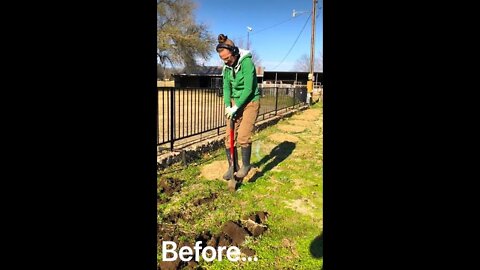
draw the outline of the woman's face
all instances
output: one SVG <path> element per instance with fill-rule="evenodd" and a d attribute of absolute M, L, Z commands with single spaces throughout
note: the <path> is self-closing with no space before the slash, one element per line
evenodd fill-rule
<path fill-rule="evenodd" d="M 219 52 L 220 59 L 221 58 L 227 66 L 232 66 L 235 60 L 235 58 L 230 51 L 231 50 L 225 49 Z"/>

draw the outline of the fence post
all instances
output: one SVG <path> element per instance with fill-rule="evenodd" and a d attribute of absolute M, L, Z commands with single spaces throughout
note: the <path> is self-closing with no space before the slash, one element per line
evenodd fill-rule
<path fill-rule="evenodd" d="M 278 97 L 278 88 L 279 87 L 275 86 L 275 116 L 277 115 Z"/>
<path fill-rule="evenodd" d="M 170 135 L 171 139 L 170 146 L 170 151 L 173 151 L 175 139 L 175 114 L 174 116 L 175 108 L 174 110 L 175 102 L 175 98 L 174 87 L 170 88 Z"/>
<path fill-rule="evenodd" d="M 188 166 L 187 165 L 186 154 L 186 152 L 183 148 L 181 153 L 182 155 L 182 162 L 184 167 Z"/>
<path fill-rule="evenodd" d="M 295 109 L 295 105 L 296 99 L 295 100 L 296 94 L 296 88 L 293 88 L 293 109 Z"/>

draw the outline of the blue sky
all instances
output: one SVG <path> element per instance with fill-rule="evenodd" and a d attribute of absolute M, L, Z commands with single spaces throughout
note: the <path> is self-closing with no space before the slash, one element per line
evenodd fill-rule
<path fill-rule="evenodd" d="M 260 57 L 263 67 L 268 71 L 288 71 L 293 69 L 296 61 L 304 54 L 310 55 L 311 27 L 311 19 L 306 23 L 312 8 L 312 0 L 237 0 L 193 0 L 197 6 L 194 12 L 196 21 L 206 24 L 211 34 L 216 37 L 221 33 L 225 34 L 237 44 L 241 38 L 246 48 L 247 38 L 247 26 L 253 28 L 249 35 L 250 46 Z M 323 51 L 323 8 L 320 9 L 324 2 L 319 0 L 317 4 L 317 10 L 315 44 L 315 58 Z M 212 57 L 204 65 L 217 65 L 221 63 L 216 53 L 212 53 Z M 293 8 L 299 13 L 295 18 L 291 17 Z M 297 37 L 296 45 L 291 49 Z"/>

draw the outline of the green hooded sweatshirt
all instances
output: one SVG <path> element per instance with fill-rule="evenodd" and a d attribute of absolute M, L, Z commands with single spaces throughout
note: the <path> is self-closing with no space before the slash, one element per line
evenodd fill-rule
<path fill-rule="evenodd" d="M 260 96 L 260 92 L 258 86 L 255 66 L 252 60 L 252 56 L 250 52 L 242 49 L 239 49 L 240 54 L 239 59 L 235 67 L 224 65 L 222 72 L 223 76 L 223 84 L 224 102 L 227 107 L 231 106 L 231 98 L 233 98 L 236 106 L 240 109 L 249 102 L 259 100 Z"/>

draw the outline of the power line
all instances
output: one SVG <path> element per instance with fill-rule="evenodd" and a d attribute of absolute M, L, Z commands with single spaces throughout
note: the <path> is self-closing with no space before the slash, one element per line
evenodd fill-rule
<path fill-rule="evenodd" d="M 250 35 L 252 35 L 257 34 L 261 32 L 277 26 L 284 23 L 289 21 L 295 19 L 295 17 L 291 17 L 293 18 L 290 18 L 284 21 L 269 27 L 267 27 L 263 29 L 256 31 Z"/>
<path fill-rule="evenodd" d="M 273 70 L 274 70 L 283 63 L 283 62 L 289 54 L 296 44 L 299 38 L 303 32 L 312 14 L 311 12 L 305 23 L 301 31 L 294 42 L 292 46 L 289 50 L 285 56 L 278 65 L 273 68 Z"/>
<path fill-rule="evenodd" d="M 291 20 L 295 19 L 295 17 L 293 17 L 286 20 L 276 24 L 262 29 L 257 31 L 253 31 L 253 33 L 250 33 L 250 36 L 257 34 L 264 31 L 272 28 L 287 22 Z M 233 37 L 232 40 L 242 39 L 248 35 L 244 35 L 244 36 L 237 37 Z"/>
<path fill-rule="evenodd" d="M 319 6 L 318 11 L 320 11 L 321 11 L 323 7 L 324 6 L 320 7 Z M 316 15 L 316 18 L 318 18 L 320 14 L 320 12 Z"/>

